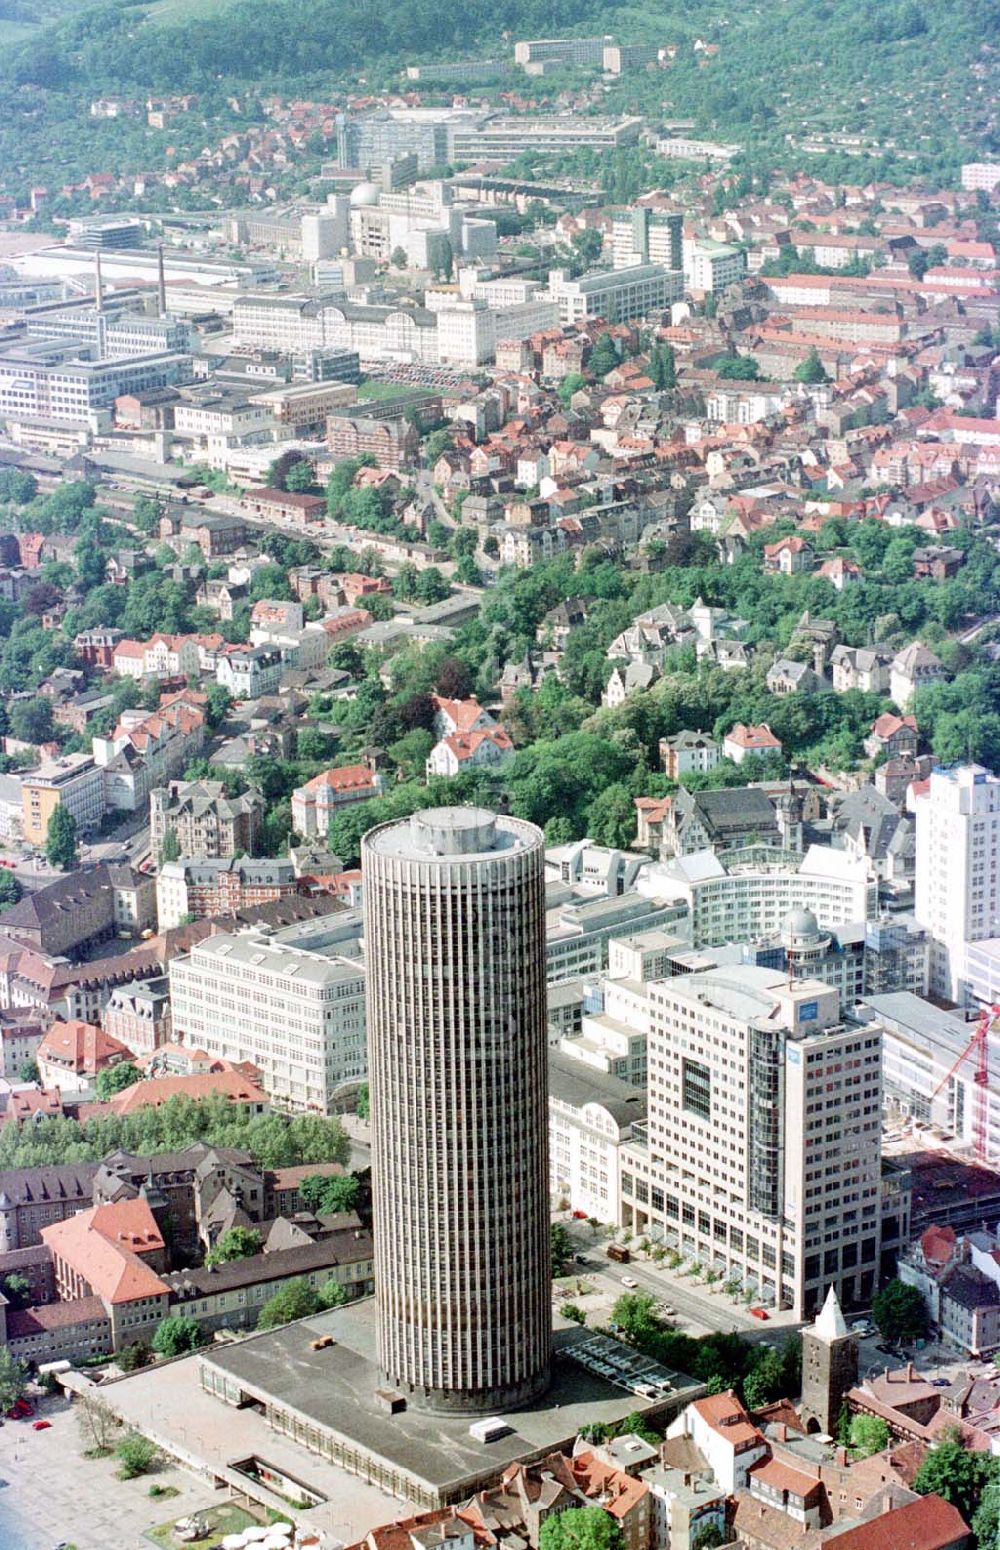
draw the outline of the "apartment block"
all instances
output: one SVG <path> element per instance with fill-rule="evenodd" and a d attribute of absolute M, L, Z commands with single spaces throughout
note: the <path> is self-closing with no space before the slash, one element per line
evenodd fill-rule
<path fill-rule="evenodd" d="M 179 855 L 208 858 L 232 856 L 238 851 L 251 855 L 258 849 L 263 821 L 264 801 L 259 791 L 251 790 L 238 796 L 230 796 L 223 781 L 173 781 L 150 792 L 150 848 L 155 857 L 159 855 L 167 832 L 175 837 Z"/>
<path fill-rule="evenodd" d="M 227 915 L 286 897 L 297 891 L 298 882 L 292 862 L 288 858 L 258 859 L 228 857 L 212 859 L 198 857 L 162 864 L 156 879 L 158 925 L 161 931 L 178 926 L 185 917 L 204 918 Z"/>
<path fill-rule="evenodd" d="M 641 264 L 656 264 L 672 271 L 683 271 L 683 212 L 664 211 L 645 206 L 636 206 L 629 209 L 614 212 L 612 226 L 612 240 L 613 263 L 616 270 Z"/>
<path fill-rule="evenodd" d="M 260 1070 L 262 1085 L 274 1101 L 289 1108 L 327 1113 L 339 1089 L 363 1079 L 366 1071 L 365 1018 L 365 972 L 361 963 L 321 948 L 312 949 L 272 936 L 218 934 L 196 945 L 189 955 L 172 960 L 169 971 L 174 1034 L 177 1039 L 233 1062 L 250 1061 Z"/>
<path fill-rule="evenodd" d="M 914 802 L 916 830 L 915 915 L 931 934 L 930 994 L 960 1003 L 968 998 L 966 955 L 969 944 L 990 941 L 1000 934 L 1000 779 L 977 764 L 933 769 L 926 789 Z"/>
<path fill-rule="evenodd" d="M 704 239 L 684 244 L 684 277 L 689 289 L 701 293 L 717 293 L 742 279 L 746 272 L 746 256 L 741 248 Z"/>
<path fill-rule="evenodd" d="M 44 764 L 21 779 L 23 837 L 29 844 L 40 846 L 45 844 L 49 822 L 57 807 L 64 807 L 72 816 L 80 833 L 87 833 L 99 827 L 106 810 L 104 773 L 89 753 L 66 754 L 60 759 Z"/>
<path fill-rule="evenodd" d="M 783 972 L 738 965 L 650 985 L 649 1115 L 645 1138 L 625 1144 L 622 1154 L 621 1224 L 677 1249 L 765 1305 L 791 1308 L 800 1319 L 816 1311 L 831 1284 L 845 1303 L 869 1301 L 877 1283 L 881 1232 L 881 1029 L 840 1023 L 837 992 L 816 980 L 789 981 Z"/>

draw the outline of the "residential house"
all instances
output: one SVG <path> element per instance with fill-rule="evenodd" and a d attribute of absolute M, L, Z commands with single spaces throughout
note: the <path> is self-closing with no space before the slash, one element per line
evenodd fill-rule
<path fill-rule="evenodd" d="M 746 1410 L 733 1390 L 693 1401 L 668 1429 L 667 1440 L 683 1436 L 689 1437 L 706 1462 L 716 1482 L 729 1495 L 748 1488 L 750 1469 L 767 1456 L 768 1448 L 764 1435 L 751 1421 Z"/>
<path fill-rule="evenodd" d="M 625 667 L 615 667 L 612 671 L 602 695 L 602 702 L 606 707 L 614 709 L 622 705 L 630 694 L 648 690 L 662 676 L 660 668 L 654 664 L 640 661 L 628 663 Z"/>
<path fill-rule="evenodd" d="M 264 695 L 276 693 L 280 686 L 282 673 L 282 658 L 280 650 L 264 645 L 250 646 L 231 646 L 220 652 L 216 673 L 217 680 L 236 701 L 254 700 Z"/>
<path fill-rule="evenodd" d="M 893 659 L 890 670 L 889 693 L 895 704 L 903 711 L 907 710 L 917 690 L 941 680 L 946 676 L 944 667 L 939 658 L 919 641 L 914 641 L 900 651 Z"/>
<path fill-rule="evenodd" d="M 828 682 L 806 664 L 784 657 L 778 657 L 768 671 L 766 679 L 767 687 L 772 693 L 782 696 L 795 693 L 807 693 L 812 694 L 824 691 L 829 687 Z"/>
<path fill-rule="evenodd" d="M 171 1040 L 171 1018 L 168 980 L 164 978 L 136 981 L 114 988 L 102 1014 L 102 1026 L 104 1033 L 127 1047 L 132 1056 L 140 1057 L 149 1054 Z"/>
<path fill-rule="evenodd" d="M 841 693 L 853 689 L 880 694 L 889 692 L 891 652 L 883 648 L 855 648 L 839 644 L 834 646 L 830 656 L 833 687 L 836 692 Z"/>
<path fill-rule="evenodd" d="M 811 570 L 815 560 L 815 552 L 809 541 L 798 535 L 784 537 L 764 547 L 764 571 L 788 575 L 801 574 Z"/>
<path fill-rule="evenodd" d="M 694 773 L 707 773 L 716 767 L 721 757 L 720 745 L 709 735 L 700 731 L 686 730 L 659 741 L 659 752 L 665 773 L 671 780 L 678 782 L 686 775 Z"/>
<path fill-rule="evenodd" d="M 885 755 L 891 758 L 915 758 L 919 745 L 919 734 L 916 718 L 912 715 L 900 716 L 889 711 L 876 718 L 864 745 L 866 753 L 873 759 Z"/>
<path fill-rule="evenodd" d="M 740 765 L 749 754 L 765 756 L 770 755 L 782 756 L 782 744 L 766 723 L 748 726 L 738 722 L 725 736 L 723 743 L 723 756 Z"/>
<path fill-rule="evenodd" d="M 689 792 L 683 786 L 674 795 L 662 830 L 663 848 L 660 854 L 684 856 L 710 849 L 718 855 L 753 844 L 776 848 L 781 846 L 782 838 L 775 806 L 765 791 L 758 786 Z"/>
<path fill-rule="evenodd" d="M 99 1027 L 76 1020 L 54 1022 L 39 1044 L 36 1054 L 40 1080 L 44 1087 L 54 1087 L 63 1092 L 83 1092 L 93 1088 L 101 1071 L 130 1060 L 131 1052 L 128 1047 Z"/>
<path fill-rule="evenodd" d="M 293 830 L 304 838 L 325 837 L 332 817 L 342 807 L 354 802 L 366 801 L 381 794 L 384 787 L 384 776 L 368 764 L 355 764 L 325 771 L 293 791 L 291 801 Z"/>
<path fill-rule="evenodd" d="M 178 855 L 213 858 L 232 856 L 238 852 L 253 855 L 259 846 L 264 814 L 264 799 L 258 791 L 250 790 L 238 796 L 230 796 L 223 781 L 173 781 L 150 792 L 150 850 L 154 857 L 159 857 L 167 834 L 175 836 Z"/>
<path fill-rule="evenodd" d="M 453 776 L 464 770 L 482 768 L 497 768 L 512 757 L 514 750 L 510 736 L 500 727 L 490 727 L 481 730 L 448 734 L 439 740 L 426 761 L 426 776 Z"/>

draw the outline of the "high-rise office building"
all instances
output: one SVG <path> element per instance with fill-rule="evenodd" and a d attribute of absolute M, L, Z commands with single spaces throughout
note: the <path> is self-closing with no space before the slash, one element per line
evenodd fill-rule
<path fill-rule="evenodd" d="M 768 1305 L 791 1308 L 800 1319 L 815 1310 L 832 1284 L 845 1302 L 869 1301 L 877 1282 L 881 1233 L 881 1029 L 840 1023 L 838 991 L 814 979 L 789 979 L 784 971 L 734 965 L 656 982 L 648 986 L 648 1134 L 621 1147 L 622 1223 L 638 1234 L 658 1238 Z"/>
<path fill-rule="evenodd" d="M 441 808 L 377 827 L 362 845 L 368 990 L 369 1081 L 371 1086 L 378 1354 L 385 1382 L 418 1407 L 445 1412 L 490 1412 L 528 1401 L 547 1386 L 551 1338 L 548 1176 L 543 834 L 528 822 L 471 808 Z"/>
<path fill-rule="evenodd" d="M 966 945 L 1000 936 L 1000 882 L 997 875 L 1000 852 L 1000 779 L 978 765 L 967 765 L 932 771 L 926 792 L 915 801 L 916 831 L 915 915 L 931 934 L 930 967 L 930 994 L 960 1003 L 966 999 Z"/>

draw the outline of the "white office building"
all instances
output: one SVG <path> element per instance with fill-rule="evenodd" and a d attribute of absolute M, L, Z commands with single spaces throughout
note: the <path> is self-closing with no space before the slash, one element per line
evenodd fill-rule
<path fill-rule="evenodd" d="M 613 323 L 625 321 L 662 311 L 683 298 L 684 285 L 682 274 L 652 262 L 585 275 L 573 280 L 562 270 L 550 271 L 548 279 L 549 296 L 560 306 L 560 320 L 563 324 L 580 323 L 592 318 L 601 318 Z"/>
<path fill-rule="evenodd" d="M 792 1309 L 797 1319 L 810 1316 L 833 1284 L 844 1302 L 868 1301 L 877 1285 L 881 1234 L 881 1029 L 839 1024 L 837 991 L 815 980 L 789 981 L 783 972 L 748 966 L 723 968 L 650 985 L 648 1120 L 645 1135 L 626 1144 L 621 1155 L 621 1225 L 669 1245 L 762 1304 Z"/>
<path fill-rule="evenodd" d="M 969 998 L 966 964 L 967 945 L 1000 936 L 1000 876 L 1000 779 L 978 765 L 933 770 L 925 793 L 914 799 L 916 830 L 915 916 L 931 933 L 930 992 L 935 996 L 961 1003 Z"/>
<path fill-rule="evenodd" d="M 684 242 L 684 276 L 689 290 L 700 293 L 717 293 L 742 279 L 746 273 L 746 256 L 742 249 L 730 245 L 703 239 Z"/>
<path fill-rule="evenodd" d="M 250 1061 L 259 1068 L 263 1087 L 277 1104 L 291 1109 L 328 1113 L 338 1091 L 366 1076 L 365 969 L 359 959 L 342 956 L 322 938 L 310 946 L 308 932 L 285 932 L 271 938 L 263 933 L 219 934 L 196 944 L 189 955 L 172 960 L 169 969 L 174 1036 L 178 1041 L 232 1061 Z"/>
<path fill-rule="evenodd" d="M 836 928 L 877 918 L 879 887 L 867 860 L 827 846 L 810 846 L 804 856 L 789 850 L 757 845 L 719 855 L 708 849 L 648 866 L 636 881 L 639 892 L 683 903 L 690 918 L 691 944 L 696 948 L 739 942 L 753 942 L 779 934 L 791 913 L 808 909 L 823 928 Z"/>
<path fill-rule="evenodd" d="M 634 1125 L 646 1119 L 646 1104 L 643 1092 L 613 1076 L 593 1071 L 562 1052 L 549 1050 L 549 1144 L 550 1186 L 554 1205 L 566 1200 L 569 1208 L 608 1224 L 615 1223 L 620 1189 L 620 1156 L 624 1143 L 630 1139 Z"/>

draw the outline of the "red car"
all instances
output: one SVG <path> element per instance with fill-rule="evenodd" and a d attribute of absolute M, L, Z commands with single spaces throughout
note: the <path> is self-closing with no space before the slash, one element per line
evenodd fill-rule
<path fill-rule="evenodd" d="M 761 1307 L 752 1307 L 748 1310 L 752 1316 L 762 1321 L 767 1321 L 769 1316 L 766 1310 Z"/>
<path fill-rule="evenodd" d="M 573 1218 L 579 1220 L 589 1220 L 586 1212 L 582 1210 L 575 1210 L 571 1213 Z"/>
<path fill-rule="evenodd" d="M 40 1419 L 33 1422 L 33 1429 L 36 1431 L 43 1431 L 50 1428 L 51 1424 L 48 1420 Z"/>
<path fill-rule="evenodd" d="M 34 1414 L 34 1406 L 26 1399 L 22 1397 L 18 1399 L 15 1403 L 6 1413 L 7 1419 L 21 1419 L 29 1417 Z"/>

